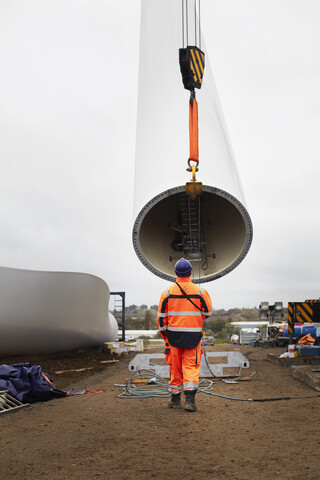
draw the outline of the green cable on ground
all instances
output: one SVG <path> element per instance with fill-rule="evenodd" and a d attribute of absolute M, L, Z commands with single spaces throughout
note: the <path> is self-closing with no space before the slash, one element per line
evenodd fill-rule
<path fill-rule="evenodd" d="M 120 398 L 139 398 L 162 397 L 166 397 L 170 396 L 168 383 L 160 376 L 154 372 L 150 370 L 144 369 L 146 370 L 140 370 L 133 372 L 124 388 L 124 391 L 117 396 Z M 153 382 L 149 384 L 135 384 L 134 381 L 136 377 L 152 380 Z"/>
<path fill-rule="evenodd" d="M 117 396 L 120 398 L 139 398 L 162 397 L 169 397 L 170 395 L 168 382 L 162 377 L 151 370 L 143 369 L 132 373 L 127 383 L 124 387 L 124 391 Z M 229 400 L 252 402 L 262 402 L 286 400 L 312 398 L 319 398 L 320 394 L 307 396 L 283 397 L 253 399 L 232 397 L 211 392 L 213 383 L 210 379 L 202 379 L 199 383 L 198 393 L 202 393 Z M 139 384 L 135 384 L 134 381 L 136 377 L 143 379 L 147 379 L 152 380 L 152 383 Z"/>

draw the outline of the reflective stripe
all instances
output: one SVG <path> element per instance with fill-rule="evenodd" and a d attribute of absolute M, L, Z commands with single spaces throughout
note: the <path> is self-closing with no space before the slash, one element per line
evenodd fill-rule
<path fill-rule="evenodd" d="M 163 331 L 167 329 L 167 327 L 165 326 L 163 327 L 159 327 L 159 331 Z"/>
<path fill-rule="evenodd" d="M 191 327 L 176 327 L 168 326 L 167 329 L 171 331 L 182 332 L 202 332 L 202 328 L 201 327 L 197 328 Z"/>
<path fill-rule="evenodd" d="M 167 313 L 160 313 L 158 312 L 157 316 L 160 317 L 164 317 L 162 318 L 167 317 Z"/>
<path fill-rule="evenodd" d="M 209 311 L 211 312 L 203 312 L 202 314 L 206 316 L 211 316 L 213 312 L 214 311 Z"/>
<path fill-rule="evenodd" d="M 203 293 L 204 289 L 203 287 L 200 287 L 199 292 L 198 294 L 201 295 Z"/>
<path fill-rule="evenodd" d="M 197 390 L 198 388 L 198 383 L 192 382 L 187 382 L 183 384 L 184 390 Z"/>
<path fill-rule="evenodd" d="M 180 393 L 183 387 L 183 384 L 179 384 L 181 385 L 170 385 L 168 386 L 168 390 L 173 393 Z"/>
<path fill-rule="evenodd" d="M 167 289 L 163 292 L 168 296 L 170 295 L 170 294 L 168 289 Z"/>
<path fill-rule="evenodd" d="M 198 311 L 169 311 L 167 312 L 168 316 L 202 316 L 202 312 Z"/>

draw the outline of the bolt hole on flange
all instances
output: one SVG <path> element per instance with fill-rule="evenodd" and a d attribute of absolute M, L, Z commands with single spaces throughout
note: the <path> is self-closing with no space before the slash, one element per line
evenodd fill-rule
<path fill-rule="evenodd" d="M 250 217 L 245 207 L 234 197 L 225 191 L 209 186 L 203 185 L 202 195 L 192 199 L 185 193 L 185 186 L 176 187 L 161 193 L 148 202 L 138 215 L 133 228 L 133 242 L 136 253 L 143 264 L 157 276 L 171 281 L 175 279 L 173 270 L 174 264 L 179 258 L 186 257 L 193 265 L 193 280 L 199 283 L 211 281 L 224 276 L 240 264 L 248 252 L 252 241 L 252 225 Z"/>

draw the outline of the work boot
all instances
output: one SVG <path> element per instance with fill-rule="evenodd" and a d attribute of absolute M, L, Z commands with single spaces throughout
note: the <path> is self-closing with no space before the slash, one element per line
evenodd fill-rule
<path fill-rule="evenodd" d="M 168 408 L 179 409 L 183 408 L 182 407 L 181 402 L 181 397 L 180 393 L 178 394 L 172 394 L 170 399 L 168 403 Z"/>
<path fill-rule="evenodd" d="M 197 409 L 196 405 L 195 404 L 195 400 L 196 390 L 190 391 L 186 390 L 188 391 L 183 392 L 185 393 L 185 402 L 184 409 L 187 411 L 191 412 L 195 412 Z"/>

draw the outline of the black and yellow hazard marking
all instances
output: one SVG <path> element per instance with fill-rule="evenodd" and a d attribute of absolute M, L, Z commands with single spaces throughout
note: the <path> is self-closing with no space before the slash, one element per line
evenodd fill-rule
<path fill-rule="evenodd" d="M 297 305 L 297 310 L 298 318 L 299 318 L 304 322 L 312 322 L 313 320 L 313 312 L 312 303 L 311 305 L 306 302 L 302 303 Z"/>
<path fill-rule="evenodd" d="M 192 69 L 193 73 L 194 81 L 201 85 L 202 85 L 202 81 L 204 70 L 204 54 L 196 47 L 190 47 L 189 46 L 191 55 L 190 64 L 190 68 Z"/>
<path fill-rule="evenodd" d="M 193 46 L 188 46 L 188 47 L 179 49 L 179 58 L 180 68 L 182 75 L 183 83 L 185 88 L 191 91 L 195 88 L 201 88 L 204 71 L 205 61 L 205 56 L 203 52 L 197 47 Z"/>
<path fill-rule="evenodd" d="M 288 329 L 289 335 L 294 335 L 294 323 L 310 323 L 318 321 L 318 315 L 320 300 L 307 300 L 304 302 L 288 302 Z"/>
<path fill-rule="evenodd" d="M 294 329 L 294 304 L 293 302 L 289 302 L 288 305 L 288 331 L 289 335 L 293 335 Z"/>

